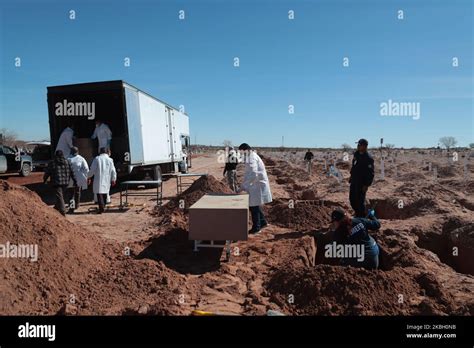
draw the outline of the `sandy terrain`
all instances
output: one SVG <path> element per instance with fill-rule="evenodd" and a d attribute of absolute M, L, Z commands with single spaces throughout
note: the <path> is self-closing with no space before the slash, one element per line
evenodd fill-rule
<path fill-rule="evenodd" d="M 32 264 L 20 259 L 0 259 L 0 268 L 5 269 L 8 281 L 3 292 L 9 294 L 0 301 L 0 311 L 5 314 L 41 313 L 92 314 L 169 314 L 188 315 L 195 309 L 231 314 L 264 315 L 270 308 L 288 314 L 340 315 L 449 314 L 473 315 L 474 311 L 474 269 L 470 259 L 474 246 L 473 160 L 462 156 L 454 162 L 439 154 L 410 152 L 389 155 L 383 180 L 379 173 L 367 196 L 382 222 L 381 230 L 373 234 L 382 249 L 380 270 L 372 271 L 330 265 L 320 253 L 329 239 L 327 232 L 330 211 L 337 205 L 348 209 L 348 171 L 350 162 L 344 161 L 342 153 L 316 153 L 312 175 L 305 172 L 302 153 L 262 152 L 270 177 L 274 202 L 264 207 L 271 225 L 245 242 L 232 243 L 232 261 L 225 262 L 222 250 L 204 250 L 195 254 L 187 237 L 187 207 L 207 192 L 227 192 L 222 182 L 222 166 L 211 153 L 194 158 L 192 171 L 213 175 L 197 182 L 179 198 L 187 202 L 184 209 L 177 207 L 175 180 L 167 180 L 164 185 L 165 206 L 156 209 L 154 200 L 135 198 L 132 207 L 125 211 L 118 210 L 118 192 L 112 194 L 112 206 L 106 214 L 87 213 L 93 205 L 85 202 L 77 213 L 64 218 L 30 192 L 4 182 L 0 200 L 0 219 L 8 222 L 0 231 L 0 240 L 35 241 L 47 256 Z M 21 184 L 38 193 L 44 202 L 52 203 L 51 194 L 41 183 L 41 175 L 36 174 L 28 178 L 9 177 L 7 182 Z M 334 162 L 341 175 L 342 181 L 326 175 L 328 166 Z M 26 199 L 33 208 L 20 209 Z M 460 252 L 453 257 L 453 248 Z M 374 153 L 378 165 L 379 153 Z"/>

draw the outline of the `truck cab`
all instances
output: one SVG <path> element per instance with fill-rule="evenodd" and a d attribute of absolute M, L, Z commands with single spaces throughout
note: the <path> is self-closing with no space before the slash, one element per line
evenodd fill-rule
<path fill-rule="evenodd" d="M 29 175 L 33 169 L 32 158 L 31 156 L 24 154 L 17 150 L 5 145 L 0 145 L 0 173 L 19 173 L 20 175 L 25 177 Z"/>

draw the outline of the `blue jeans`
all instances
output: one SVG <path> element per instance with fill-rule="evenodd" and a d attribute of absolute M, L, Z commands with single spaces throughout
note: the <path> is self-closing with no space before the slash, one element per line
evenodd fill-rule
<path fill-rule="evenodd" d="M 252 206 L 254 207 L 249 207 L 251 213 L 252 221 L 252 225 L 253 223 L 252 229 L 256 231 L 260 230 L 262 226 L 266 225 L 267 223 L 262 210 L 260 206 Z"/>

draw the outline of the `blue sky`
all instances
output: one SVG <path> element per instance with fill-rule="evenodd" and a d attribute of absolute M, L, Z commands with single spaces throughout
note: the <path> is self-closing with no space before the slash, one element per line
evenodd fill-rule
<path fill-rule="evenodd" d="M 260 0 L 78 1 L 44 1 L 4 0 L 0 2 L 0 126 L 13 130 L 24 140 L 37 140 L 49 137 L 46 95 L 46 86 L 85 82 L 122 79 L 173 105 L 184 105 L 189 116 L 193 142 L 217 145 L 227 138 L 237 144 L 244 142 L 265 146 L 280 146 L 284 135 L 285 146 L 339 146 L 365 136 L 372 145 L 384 136 L 385 142 L 407 147 L 436 145 L 440 136 L 453 135 L 461 146 L 473 142 L 473 2 L 469 0 L 359 0 L 284 0 Z M 380 116 L 380 103 L 389 99 L 399 102 L 419 102 L 421 110 L 420 119 Z M 22 67 L 14 67 L 14 57 L 21 57 Z M 132 66 L 124 68 L 123 59 L 130 56 Z M 240 68 L 233 67 L 233 57 L 240 57 Z M 459 67 L 452 67 L 452 57 L 459 57 Z M 76 20 L 69 20 L 70 9 L 76 10 Z M 404 10 L 404 20 L 397 19 L 397 10 Z M 185 10 L 185 20 L 178 20 L 179 10 Z M 288 10 L 294 10 L 295 20 L 288 20 Z M 349 67 L 343 67 L 343 57 L 349 57 Z M 289 104 L 294 105 L 295 114 L 288 114 Z"/>

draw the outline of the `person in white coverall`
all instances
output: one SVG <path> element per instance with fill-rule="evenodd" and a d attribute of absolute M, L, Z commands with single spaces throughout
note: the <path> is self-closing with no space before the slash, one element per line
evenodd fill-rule
<path fill-rule="evenodd" d="M 67 126 L 62 132 L 59 138 L 55 152 L 59 150 L 62 151 L 63 154 L 66 159 L 68 158 L 71 152 L 71 150 L 73 146 L 73 141 L 74 131 L 72 126 Z"/>
<path fill-rule="evenodd" d="M 67 158 L 70 164 L 75 178 L 76 178 L 76 186 L 71 179 L 68 187 L 72 192 L 69 209 L 72 212 L 80 206 L 80 199 L 82 190 L 86 190 L 88 186 L 88 177 L 89 167 L 87 161 L 80 155 L 77 147 L 73 147 L 71 151 L 71 155 Z M 74 200 L 72 203 L 72 199 Z"/>
<path fill-rule="evenodd" d="M 245 164 L 245 172 L 243 181 L 240 187 L 240 191 L 246 191 L 249 195 L 249 209 L 251 213 L 253 226 L 249 233 L 253 234 L 260 232 L 260 230 L 268 225 L 262 210 L 261 205 L 272 202 L 272 197 L 269 182 L 264 163 L 258 155 L 248 144 L 244 143 L 239 146 L 239 151 L 244 152 L 243 160 Z"/>
<path fill-rule="evenodd" d="M 104 147 L 100 149 L 100 154 L 94 158 L 89 171 L 88 176 L 90 178 L 94 177 L 93 184 L 93 193 L 97 195 L 97 197 L 99 208 L 99 214 L 104 212 L 107 201 L 107 197 L 109 193 L 111 185 L 115 186 L 117 175 L 115 167 L 113 161 L 109 156 L 106 149 Z"/>
<path fill-rule="evenodd" d="M 106 150 L 110 149 L 112 136 L 112 133 L 109 127 L 104 123 L 100 120 L 96 120 L 96 127 L 93 134 L 91 138 L 93 139 L 97 138 L 98 142 L 98 146 L 99 154 L 101 148 L 105 148 Z"/>

